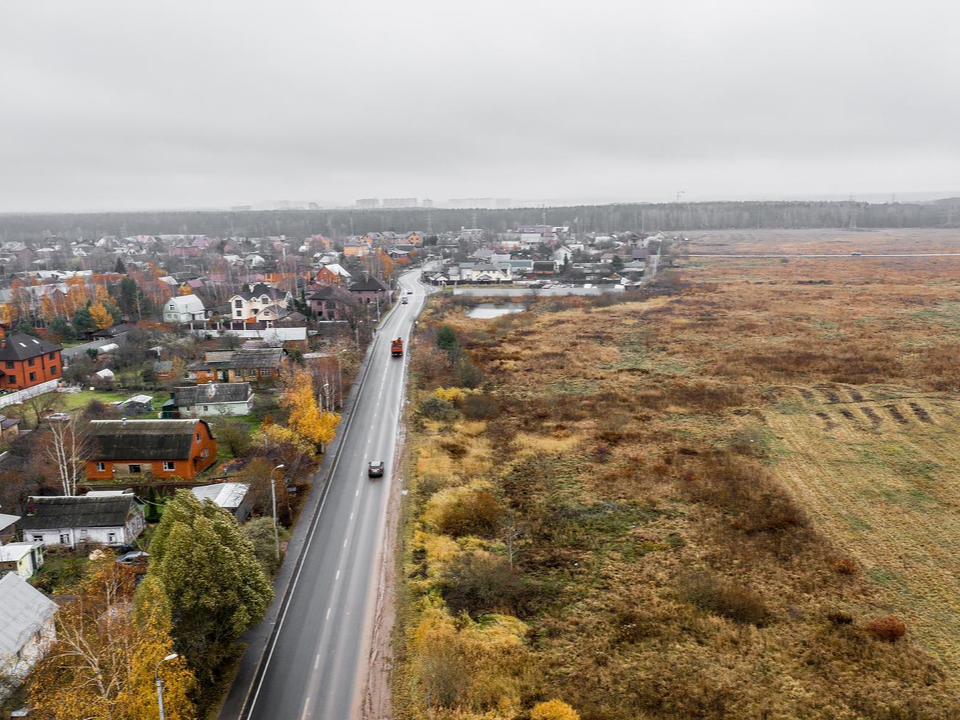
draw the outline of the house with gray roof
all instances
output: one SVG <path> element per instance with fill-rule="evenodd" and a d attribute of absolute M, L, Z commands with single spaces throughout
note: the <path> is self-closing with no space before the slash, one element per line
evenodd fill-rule
<path fill-rule="evenodd" d="M 252 504 L 249 492 L 249 484 L 240 482 L 227 482 L 195 487 L 190 490 L 201 501 L 208 500 L 233 515 L 238 522 L 242 522 L 250 515 Z"/>
<path fill-rule="evenodd" d="M 25 679 L 37 662 L 42 659 L 56 639 L 54 619 L 57 608 L 56 603 L 36 589 L 15 573 L 9 572 L 0 577 L 0 679 L 17 684 Z M 0 700 L 6 695 L 4 683 L 0 683 Z"/>
<path fill-rule="evenodd" d="M 196 321 L 203 322 L 207 316 L 207 312 L 201 299 L 193 294 L 171 297 L 163 306 L 163 320 L 167 323 L 187 323 Z"/>
<path fill-rule="evenodd" d="M 57 496 L 53 497 L 35 496 L 28 499 L 27 514 L 20 520 L 24 538 L 28 542 L 54 546 L 75 547 L 80 544 L 91 543 L 118 546 L 132 543 L 145 529 L 144 516 L 132 493 L 113 496 Z"/>
<path fill-rule="evenodd" d="M 255 394 L 252 389 L 249 382 L 238 382 L 234 383 L 211 383 L 193 386 L 177 387 L 173 391 L 170 405 L 164 404 L 164 413 L 174 409 L 179 417 L 238 416 L 247 415 L 252 412 Z"/>

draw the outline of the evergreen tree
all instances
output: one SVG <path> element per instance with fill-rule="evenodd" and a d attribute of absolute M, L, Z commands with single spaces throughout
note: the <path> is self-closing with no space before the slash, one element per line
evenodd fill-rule
<path fill-rule="evenodd" d="M 15 330 L 16 333 L 26 334 L 31 335 L 35 337 L 39 337 L 39 334 L 34 326 L 25 320 L 20 320 L 17 324 Z"/>
<path fill-rule="evenodd" d="M 114 272 L 121 274 L 126 274 L 126 268 L 120 257 L 118 255 L 115 266 Z"/>
<path fill-rule="evenodd" d="M 78 335 L 83 335 L 95 331 L 97 327 L 96 323 L 91 315 L 89 307 L 81 307 L 76 310 L 73 315 L 71 321 L 75 330 Z"/>
<path fill-rule="evenodd" d="M 63 341 L 71 341 L 76 339 L 76 333 L 66 318 L 60 315 L 55 315 L 51 321 L 49 327 L 50 331 L 56 334 Z"/>
<path fill-rule="evenodd" d="M 458 354 L 459 348 L 456 334 L 452 327 L 448 325 L 442 325 L 439 329 L 436 336 L 436 341 L 437 347 L 447 352 L 452 357 Z"/>
<path fill-rule="evenodd" d="M 175 620 L 173 635 L 179 648 L 203 685 L 215 681 L 217 673 L 231 654 L 234 642 L 241 633 L 262 619 L 273 598 L 273 591 L 256 557 L 253 546 L 240 530 L 234 518 L 211 503 L 202 503 L 189 491 L 181 490 L 167 504 L 151 545 L 150 574 L 161 581 L 170 599 Z"/>

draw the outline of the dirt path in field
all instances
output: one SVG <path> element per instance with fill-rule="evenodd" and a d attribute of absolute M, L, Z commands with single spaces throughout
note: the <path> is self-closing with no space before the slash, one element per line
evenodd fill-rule
<path fill-rule="evenodd" d="M 783 448 L 775 470 L 831 540 L 858 561 L 896 613 L 904 617 L 915 636 L 955 672 L 960 671 L 960 470 L 955 464 L 960 447 L 960 425 L 955 418 L 955 401 L 951 398 L 908 398 L 863 401 L 844 414 L 836 404 L 806 401 L 804 412 L 790 414 L 768 413 L 768 419 Z"/>

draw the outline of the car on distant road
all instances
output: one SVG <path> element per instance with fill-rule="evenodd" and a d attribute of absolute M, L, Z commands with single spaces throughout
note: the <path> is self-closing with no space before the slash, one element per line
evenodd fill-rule
<path fill-rule="evenodd" d="M 404 297 L 401 302 L 403 305 L 407 305 L 408 303 L 408 298 Z"/>
<path fill-rule="evenodd" d="M 382 477 L 384 473 L 384 461 L 371 461 L 368 465 L 368 477 Z"/>

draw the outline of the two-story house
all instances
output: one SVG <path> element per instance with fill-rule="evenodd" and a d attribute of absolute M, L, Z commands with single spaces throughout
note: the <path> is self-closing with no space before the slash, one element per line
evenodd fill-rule
<path fill-rule="evenodd" d="M 256 322 L 260 320 L 275 319 L 278 312 L 277 308 L 287 308 L 289 303 L 292 299 L 291 293 L 263 283 L 257 283 L 250 288 L 235 295 L 230 299 L 231 319 L 235 321 Z M 259 316 L 266 310 L 264 317 Z"/>
<path fill-rule="evenodd" d="M 46 341 L 27 334 L 14 334 L 0 341 L 0 390 L 18 390 L 35 386 L 51 380 L 60 380 L 62 372 L 61 348 Z"/>
<path fill-rule="evenodd" d="M 217 444 L 207 421 L 194 419 L 130 420 L 93 420 L 90 425 L 95 447 L 90 458 L 86 463 L 87 479 L 107 479 L 120 476 L 131 476 L 150 474 L 157 478 L 178 477 L 189 480 L 215 463 L 217 456 Z"/>
<path fill-rule="evenodd" d="M 356 306 L 356 300 L 347 292 L 338 287 L 330 286 L 322 286 L 307 297 L 312 314 L 319 319 L 327 321 L 344 320 L 352 308 Z"/>
<path fill-rule="evenodd" d="M 379 302 L 387 302 L 390 298 L 390 291 L 386 284 L 376 278 L 366 274 L 362 279 L 350 285 L 348 289 L 352 296 L 362 303 Z"/>
<path fill-rule="evenodd" d="M 201 299 L 193 294 L 186 295 L 173 297 L 164 304 L 163 313 L 163 321 L 169 323 L 187 323 L 196 321 L 203 322 L 208 315 Z"/>
<path fill-rule="evenodd" d="M 79 544 L 92 543 L 114 546 L 119 546 L 131 543 L 142 533 L 146 525 L 144 516 L 133 495 L 127 493 L 107 496 L 40 496 L 28 498 L 27 513 L 21 520 L 25 541 L 51 546 L 75 547 Z"/>

